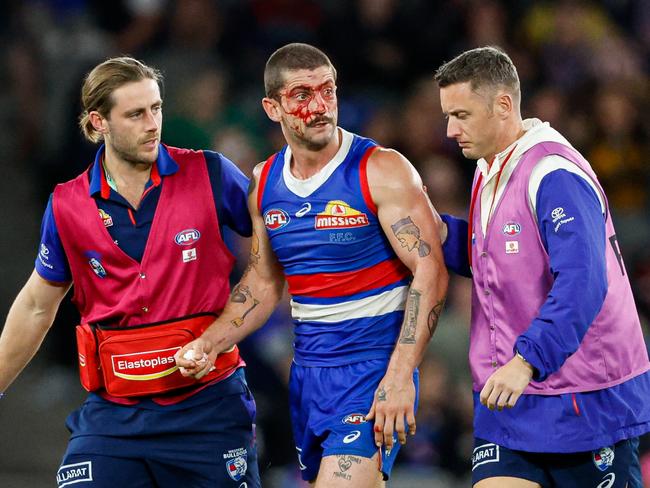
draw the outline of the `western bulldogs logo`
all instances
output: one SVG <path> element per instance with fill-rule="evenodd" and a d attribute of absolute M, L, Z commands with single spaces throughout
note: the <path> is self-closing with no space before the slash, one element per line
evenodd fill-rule
<path fill-rule="evenodd" d="M 247 462 L 245 456 L 242 456 L 226 461 L 226 468 L 229 475 L 234 481 L 238 481 L 246 474 L 247 468 Z"/>
<path fill-rule="evenodd" d="M 272 230 L 276 230 L 281 228 L 285 226 L 290 222 L 290 218 L 287 212 L 281 209 L 269 209 L 264 215 L 264 222 L 267 229 Z"/>
<path fill-rule="evenodd" d="M 506 223 L 505 223 L 502 230 L 505 235 L 509 236 L 513 236 L 519 234 L 521 231 L 521 226 L 519 223 L 515 222 L 508 222 Z"/>
<path fill-rule="evenodd" d="M 185 229 L 176 234 L 174 240 L 177 245 L 185 246 L 193 244 L 198 241 L 201 235 L 197 229 Z"/>
<path fill-rule="evenodd" d="M 593 461 L 595 466 L 601 471 L 605 471 L 613 465 L 614 457 L 615 457 L 614 450 L 610 447 L 604 447 L 600 449 L 593 451 Z"/>
<path fill-rule="evenodd" d="M 96 275 L 100 278 L 104 279 L 107 275 L 106 269 L 104 267 L 101 262 L 101 255 L 97 252 L 93 251 L 89 251 L 84 253 L 85 257 L 88 258 L 88 262 L 91 268 Z"/>

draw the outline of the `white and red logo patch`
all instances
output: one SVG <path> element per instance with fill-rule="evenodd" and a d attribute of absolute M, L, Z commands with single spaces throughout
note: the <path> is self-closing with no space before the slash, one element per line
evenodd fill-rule
<path fill-rule="evenodd" d="M 502 230 L 505 235 L 509 236 L 513 236 L 519 234 L 521 231 L 521 226 L 519 223 L 515 222 L 506 222 L 504 225 Z"/>
<path fill-rule="evenodd" d="M 290 219 L 288 213 L 281 209 L 269 209 L 264 215 L 264 222 L 267 229 L 272 230 L 276 230 L 285 226 L 289 223 Z"/>
<path fill-rule="evenodd" d="M 342 423 L 352 425 L 358 425 L 366 422 L 366 419 L 364 414 L 358 413 L 354 413 L 348 415 L 342 419 Z"/>
<path fill-rule="evenodd" d="M 185 229 L 176 234 L 174 239 L 175 243 L 182 246 L 186 246 L 191 245 L 197 242 L 201 236 L 200 232 L 196 229 Z"/>
<path fill-rule="evenodd" d="M 350 207 L 346 202 L 338 200 L 334 200 L 327 203 L 324 211 L 316 215 L 315 220 L 315 229 L 320 230 L 336 229 L 362 227 L 369 225 L 368 215 Z"/>
<path fill-rule="evenodd" d="M 135 381 L 144 381 L 156 379 L 172 374 L 177 370 L 174 355 L 181 347 L 173 347 L 165 349 L 149 351 L 145 351 L 111 356 L 112 367 L 115 375 L 120 378 Z"/>

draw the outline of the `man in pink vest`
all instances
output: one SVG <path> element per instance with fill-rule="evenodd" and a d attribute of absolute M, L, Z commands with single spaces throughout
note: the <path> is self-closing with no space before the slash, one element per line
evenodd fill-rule
<path fill-rule="evenodd" d="M 74 284 L 73 300 L 82 317 L 77 330 L 81 383 L 90 393 L 83 405 L 66 419 L 71 438 L 57 474 L 58 486 L 74 485 L 100 487 L 259 486 L 254 426 L 255 404 L 246 383 L 242 360 L 236 346 L 220 355 L 210 372 L 198 382 L 180 375 L 173 356 L 185 342 L 199 336 L 221 312 L 229 295 L 229 277 L 234 259 L 221 237 L 224 224 L 241 235 L 251 235 L 251 222 L 246 207 L 248 179 L 226 157 L 211 151 L 193 151 L 161 145 L 162 120 L 161 73 L 130 57 L 109 59 L 95 67 L 85 78 L 81 95 L 84 110 L 79 124 L 87 140 L 103 143 L 89 169 L 71 181 L 56 186 L 43 218 L 40 248 L 35 269 L 10 309 L 0 341 L 0 392 L 4 392 L 38 350 L 68 289 Z"/>
<path fill-rule="evenodd" d="M 604 192 L 588 162 L 555 129 L 537 119 L 522 120 L 520 113 L 520 87 L 516 69 L 509 57 L 498 48 L 488 47 L 469 50 L 441 66 L 434 77 L 440 88 L 442 111 L 448 119 L 447 136 L 456 140 L 466 158 L 477 160 L 468 222 L 444 215 L 448 233 L 444 247 L 447 266 L 473 279 L 470 362 L 473 379 L 475 445 L 472 470 L 474 486 L 507 488 L 596 486 L 604 488 L 640 486 L 638 463 L 638 436 L 650 431 L 650 363 L 626 272 Z"/>

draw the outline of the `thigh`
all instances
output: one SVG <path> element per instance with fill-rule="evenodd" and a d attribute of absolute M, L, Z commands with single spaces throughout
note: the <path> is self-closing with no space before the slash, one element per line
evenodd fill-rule
<path fill-rule="evenodd" d="M 515 451 L 479 438 L 475 438 L 475 445 L 472 456 L 472 483 L 475 488 L 498 488 L 502 487 L 513 488 L 523 488 L 546 487 L 551 486 L 551 481 L 547 474 L 539 463 L 541 459 L 537 455 L 519 451 Z"/>
<path fill-rule="evenodd" d="M 56 478 L 58 488 L 73 486 L 77 488 L 113 488 L 118 487 L 141 488 L 155 488 L 156 485 L 145 463 L 141 460 L 90 454 L 70 454 L 66 453 L 58 470 Z"/>
<path fill-rule="evenodd" d="M 380 488 L 385 486 L 379 466 L 380 461 L 377 453 L 371 458 L 345 454 L 326 456 L 322 459 L 316 482 L 314 488 L 348 488 L 353 485 L 356 488 Z"/>
<path fill-rule="evenodd" d="M 563 488 L 578 486 L 591 486 L 599 488 L 625 488 L 629 486 L 630 476 L 630 471 L 634 469 L 638 455 L 634 439 L 621 441 L 612 446 L 606 446 L 593 451 L 568 455 L 564 454 L 552 455 L 552 460 L 549 471 L 556 486 Z"/>

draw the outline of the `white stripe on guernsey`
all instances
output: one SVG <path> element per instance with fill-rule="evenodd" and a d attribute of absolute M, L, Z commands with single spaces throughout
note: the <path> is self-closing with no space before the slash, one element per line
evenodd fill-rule
<path fill-rule="evenodd" d="M 401 286 L 379 294 L 355 300 L 334 304 L 300 304 L 291 299 L 292 315 L 295 321 L 310 321 L 331 323 L 383 315 L 391 312 L 404 310 L 408 291 L 408 286 Z"/>
<path fill-rule="evenodd" d="M 605 209 L 603 197 L 593 181 L 582 169 L 572 162 L 558 155 L 552 155 L 543 158 L 536 164 L 530 176 L 528 188 L 529 198 L 533 212 L 536 216 L 537 193 L 542 180 L 546 176 L 552 172 L 557 170 L 562 169 L 577 175 L 584 179 L 592 188 L 600 200 L 602 214 L 605 214 Z"/>

